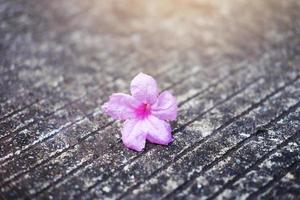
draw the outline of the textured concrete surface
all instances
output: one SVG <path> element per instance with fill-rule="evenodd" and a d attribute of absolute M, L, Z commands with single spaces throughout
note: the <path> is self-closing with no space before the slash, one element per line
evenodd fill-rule
<path fill-rule="evenodd" d="M 279 1 L 275 0 L 167 0 L 163 1 L 117 0 L 108 1 L 92 0 L 41 1 L 35 0 L 0 0 L 0 199 L 179 199 L 300 199 L 300 12 L 300 2 L 296 0 Z M 172 125 L 175 140 L 169 147 L 147 144 L 145 152 L 139 153 L 124 148 L 120 139 L 121 122 L 113 121 L 102 113 L 101 106 L 112 92 L 128 92 L 130 80 L 139 72 L 149 73 L 156 78 L 161 89 L 170 90 L 177 97 L 179 104 L 178 118 Z"/>

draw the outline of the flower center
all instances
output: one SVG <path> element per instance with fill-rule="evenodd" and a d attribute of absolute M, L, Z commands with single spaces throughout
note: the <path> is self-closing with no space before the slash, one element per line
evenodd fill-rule
<path fill-rule="evenodd" d="M 150 115 L 151 113 L 151 105 L 146 103 L 141 104 L 138 108 L 137 108 L 135 112 L 136 112 L 137 117 L 142 119 Z"/>

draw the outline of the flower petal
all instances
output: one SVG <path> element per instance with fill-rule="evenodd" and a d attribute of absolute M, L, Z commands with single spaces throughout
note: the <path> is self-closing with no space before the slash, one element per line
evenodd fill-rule
<path fill-rule="evenodd" d="M 176 99 L 170 92 L 166 91 L 160 94 L 156 103 L 152 106 L 152 110 L 151 112 L 152 114 L 160 119 L 165 120 L 175 120 L 177 115 L 177 104 Z"/>
<path fill-rule="evenodd" d="M 118 93 L 114 93 L 116 94 L 111 95 L 109 101 L 105 103 L 102 107 L 105 112 L 112 117 L 116 119 L 130 119 L 135 117 L 135 108 L 136 108 L 141 104 L 131 96 L 126 94 Z"/>
<path fill-rule="evenodd" d="M 173 139 L 171 132 L 171 129 L 170 124 L 153 116 L 149 116 L 149 117 L 143 120 L 143 129 L 147 134 L 146 139 L 147 137 L 147 140 L 153 143 L 165 145 L 169 144 Z"/>
<path fill-rule="evenodd" d="M 131 92 L 132 96 L 136 98 L 138 100 L 144 103 L 147 103 L 152 104 L 156 102 L 158 94 L 157 84 L 155 80 L 150 76 L 143 73 L 140 73 L 132 80 L 131 85 Z"/>
<path fill-rule="evenodd" d="M 146 134 L 141 128 L 141 121 L 133 119 L 131 120 L 126 120 L 123 127 L 122 132 L 122 140 L 126 147 L 137 151 L 141 151 L 144 149 L 146 140 Z"/>

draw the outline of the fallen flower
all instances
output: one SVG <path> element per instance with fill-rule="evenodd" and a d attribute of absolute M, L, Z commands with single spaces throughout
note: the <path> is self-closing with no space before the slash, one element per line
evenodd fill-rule
<path fill-rule="evenodd" d="M 142 151 L 145 146 L 146 140 L 157 144 L 168 145 L 173 139 L 171 132 L 171 127 L 168 121 L 176 119 L 177 111 L 177 105 L 175 97 L 169 92 L 165 91 L 159 94 L 156 81 L 150 76 L 140 72 L 131 82 L 130 88 L 132 96 L 121 93 L 115 93 L 110 96 L 109 101 L 102 106 L 103 110 L 114 119 L 126 120 L 121 131 L 123 143 L 129 148 L 138 151 Z"/>

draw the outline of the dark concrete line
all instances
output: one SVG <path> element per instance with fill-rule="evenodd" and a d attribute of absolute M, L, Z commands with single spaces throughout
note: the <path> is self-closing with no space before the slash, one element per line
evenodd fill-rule
<path fill-rule="evenodd" d="M 47 186 L 45 187 L 41 190 L 40 190 L 32 196 L 30 194 L 30 198 L 32 198 L 33 199 L 38 197 L 39 195 L 53 187 L 55 185 L 64 180 L 64 176 L 63 176 L 59 178 Z M 69 172 L 68 171 L 68 175 L 72 175 L 76 173 L 78 171 L 83 168 L 87 165 L 93 162 L 94 161 L 90 159 L 85 161 L 80 165 L 78 165 L 80 166 L 73 169 Z"/>
<path fill-rule="evenodd" d="M 212 88 L 215 87 L 223 81 L 229 79 L 229 78 L 235 76 L 233 75 L 244 70 L 248 69 L 248 66 L 241 66 L 234 69 L 224 76 L 221 77 L 217 79 L 211 83 L 206 87 L 195 94 L 178 103 L 178 107 L 180 107 L 187 102 L 200 95 Z M 179 84 L 183 82 L 194 75 L 202 71 L 202 70 L 199 69 L 194 72 L 192 72 L 184 77 L 183 77 L 169 86 L 162 90 L 162 92 L 170 89 L 174 86 Z"/>
<path fill-rule="evenodd" d="M 25 129 L 36 123 L 46 119 L 52 116 L 58 112 L 62 110 L 68 106 L 73 104 L 81 100 L 81 98 L 85 98 L 84 97 L 83 95 L 82 97 L 68 102 L 69 103 L 65 104 L 62 106 L 53 111 L 45 116 L 45 118 L 43 119 L 37 120 L 39 121 L 33 120 L 33 121 L 28 123 L 23 126 L 18 128 L 10 133 L 6 134 L 7 135 L 2 135 L 0 138 L 0 143 L 5 139 L 10 136 L 15 135 L 11 138 L 13 139 L 15 138 L 17 134 L 18 134 Z"/>
<path fill-rule="evenodd" d="M 37 145 L 48 140 L 52 138 L 58 134 L 60 133 L 60 131 L 64 130 L 72 126 L 85 119 L 86 119 L 86 116 L 89 116 L 94 114 L 94 111 L 93 111 L 90 113 L 86 114 L 83 116 L 79 118 L 72 122 L 67 122 L 66 124 L 62 125 L 58 128 L 51 131 L 45 134 L 46 137 L 41 139 L 34 140 L 33 142 L 29 144 L 23 149 L 22 149 L 18 155 L 20 155 L 28 151 Z M 14 160 L 14 154 L 12 155 L 7 157 L 5 156 L 1 158 L 0 157 L 1 165 L 2 166 L 6 164 L 6 163 L 11 161 Z M 50 134 L 52 131 L 53 133 L 54 134 Z M 50 135 L 48 136 L 47 136 L 48 134 Z M 101 102 L 102 103 L 105 101 Z"/>
<path fill-rule="evenodd" d="M 95 88 L 91 91 L 89 91 L 89 93 L 84 94 L 78 98 L 74 99 L 75 100 L 70 101 L 62 106 L 51 113 L 50 113 L 45 117 L 47 118 L 51 117 L 53 115 L 66 107 L 75 103 L 83 99 L 88 97 L 88 96 L 92 94 L 93 91 L 103 88 L 103 86 L 107 84 L 108 82 L 101 84 L 99 87 Z M 4 139 L 12 134 L 18 134 L 20 130 L 21 131 L 27 128 L 31 125 L 37 122 L 42 121 L 41 120 L 37 121 L 34 121 L 14 131 L 13 132 L 6 135 L 0 137 L 0 142 Z M 76 120 L 73 122 L 71 122 L 71 124 L 63 129 L 67 128 L 80 120 Z M 3 165 L 4 165 L 9 158 L 5 159 L 4 159 L 3 163 L 0 164 Z M 114 81 L 118 79 L 118 78 L 115 77 L 112 81 Z M 67 124 L 67 123 L 63 125 L 60 126 L 63 127 Z M 91 114 L 87 114 L 87 115 L 91 115 L 94 113 L 89 113 Z M 44 98 L 39 101 L 46 99 Z M 35 104 L 34 102 L 31 106 Z M 23 153 L 23 151 L 20 152 Z M 25 107 L 24 109 L 26 109 Z"/>
<path fill-rule="evenodd" d="M 7 104 L 6 103 L 14 98 L 22 97 L 28 94 L 34 90 L 40 89 L 44 87 L 45 86 L 46 86 L 48 85 L 44 83 L 44 84 L 40 85 L 42 86 L 30 88 L 31 89 L 27 90 L 24 92 L 16 96 L 12 97 L 4 102 L 3 103 L 3 104 Z M 25 106 L 24 108 L 18 109 L 21 111 L 15 110 L 17 111 L 12 111 L 13 115 L 14 115 L 23 110 L 27 108 L 30 108 Z M 55 90 L 59 88 L 61 86 L 56 86 L 51 90 Z M 101 83 L 100 86 L 101 87 L 109 82 L 103 82 L 105 83 Z M 90 92 L 92 92 L 97 89 L 102 89 L 100 88 L 95 88 Z M 36 103 L 31 103 L 30 106 L 34 105 Z M 43 100 L 47 98 L 45 97 L 42 98 L 42 99 L 39 100 Z M 78 99 L 83 97 L 84 96 L 80 96 Z M 0 117 L 0 122 L 3 121 Z M 117 80 L 115 79 L 111 80 L 113 81 Z M 6 118 L 8 118 L 7 116 Z"/>
<path fill-rule="evenodd" d="M 289 82 L 281 87 L 280 87 L 275 90 L 259 101 L 255 103 L 254 103 L 247 109 L 238 115 L 233 117 L 219 127 L 217 131 L 223 129 L 235 121 L 244 116 L 248 114 L 253 110 L 259 107 L 260 106 L 272 97 L 284 90 L 287 87 L 291 85 L 299 79 L 300 77 L 298 77 L 296 78 L 290 82 Z"/>
<path fill-rule="evenodd" d="M 262 79 L 262 77 L 258 77 L 251 82 L 247 84 L 243 87 L 225 98 L 224 100 L 220 101 L 214 105 L 210 108 L 201 113 L 192 119 L 190 120 L 186 123 L 182 125 L 173 131 L 173 135 L 174 134 L 183 130 L 188 126 L 198 120 L 206 114 L 210 112 L 216 108 L 217 107 L 225 103 L 234 97 L 238 95 L 248 88 L 249 87 L 253 85 L 261 79 Z M 192 100 L 191 98 L 190 100 Z"/>
<path fill-rule="evenodd" d="M 47 98 L 46 96 L 42 95 L 42 97 L 41 98 L 30 103 L 19 109 L 12 111 L 1 118 L 0 121 L 1 122 L 7 119 L 8 118 L 18 114 L 23 111 L 30 108 L 31 107 L 38 103 Z M 44 83 L 42 86 L 35 88 L 31 88 L 31 89 L 24 92 L 20 95 L 15 96 L 11 98 L 4 102 L 2 103 L 5 104 L 14 98 L 16 98 L 24 96 L 27 94 L 31 94 L 34 89 L 40 89 L 44 86 L 46 86 Z M 54 90 L 53 91 L 59 88 L 59 86 L 56 86 L 50 90 Z M 1 141 L 1 136 L 0 139 Z M 37 98 L 36 96 L 35 98 Z"/>
<path fill-rule="evenodd" d="M 32 121 L 27 124 L 23 126 L 16 129 L 15 131 L 9 132 L 6 134 L 1 136 L 0 139 L 0 143 L 4 144 L 3 143 L 3 140 L 6 140 L 8 137 L 13 135 L 14 136 L 10 139 L 14 139 L 17 135 L 15 135 L 29 127 L 30 126 L 34 124 L 34 121 Z M 0 159 L 1 161 L 1 157 Z"/>
<path fill-rule="evenodd" d="M 67 103 L 56 109 L 50 113 L 45 115 L 45 118 L 43 120 L 48 119 L 48 118 L 52 116 L 58 112 L 62 110 L 68 106 L 74 104 L 79 101 L 85 98 L 90 94 L 87 93 L 75 99 L 67 102 Z M 13 131 L 7 134 L 1 136 L 0 139 L 0 143 L 5 139 L 10 136 L 15 135 L 11 138 L 13 139 L 15 138 L 17 134 L 18 134 L 25 129 L 38 122 L 42 121 L 42 119 L 41 119 L 37 121 L 35 120 L 24 125 L 25 126 L 20 127 Z M 45 99 L 47 98 L 43 98 L 38 101 L 33 103 L 28 107 L 24 108 L 24 109 L 28 108 Z M 96 89 L 101 89 L 104 85 L 104 84 L 98 88 Z"/>
<path fill-rule="evenodd" d="M 48 84 L 44 83 L 38 87 L 33 87 L 20 94 L 19 94 L 16 96 L 14 96 L 8 99 L 4 102 L 1 104 L 7 104 L 7 102 L 15 98 L 22 97 L 28 94 L 34 90 L 37 90 L 42 88 Z M 20 111 L 16 110 L 17 111 L 12 111 L 13 115 L 17 114 L 18 112 L 22 111 L 27 108 L 30 108 L 25 106 L 24 109 L 20 110 L 19 108 Z M 50 90 L 55 90 L 61 87 L 58 85 L 62 82 L 60 82 L 59 84 L 52 89 Z M 109 82 L 105 82 L 100 84 L 101 87 Z M 43 98 L 39 100 L 43 100 L 47 98 L 48 97 L 43 97 Z M 32 106 L 36 103 L 31 103 L 30 107 L 31 106 Z M 0 117 L 0 122 L 3 121 Z M 102 89 L 100 88 L 94 88 L 97 89 Z M 83 96 L 79 97 L 79 98 L 83 98 L 81 97 Z M 8 118 L 7 116 L 6 118 Z"/>
<path fill-rule="evenodd" d="M 69 101 L 54 111 L 46 115 L 46 117 L 49 117 L 54 114 L 58 111 L 61 110 L 67 106 L 75 103 L 79 101 L 84 98 L 86 98 L 90 95 L 95 91 L 104 88 L 102 87 L 109 83 L 110 82 L 105 82 L 100 84 L 99 85 L 99 86 L 95 88 L 94 88 L 90 91 L 89 91 L 77 98 L 73 100 Z M 28 107 L 24 107 L 22 110 L 29 108 L 39 102 L 46 99 L 48 97 L 43 97 L 43 98 L 36 102 L 30 103 L 32 104 Z M 31 90 L 28 90 L 27 93 L 23 93 L 23 95 L 27 95 L 26 94 L 31 92 Z M 55 90 L 59 88 L 59 86 L 57 86 L 52 89 Z M 113 82 L 117 80 L 116 76 L 112 81 Z M 2 138 L 3 137 L 0 137 L 0 142 Z M 40 88 L 44 86 L 43 84 Z M 17 129 L 16 131 L 13 132 L 17 132 Z M 38 89 L 40 89 L 39 88 L 35 88 Z M 17 114 L 16 112 L 15 114 Z M 0 120 L 1 122 L 1 118 Z"/>
<path fill-rule="evenodd" d="M 7 104 L 7 102 L 11 101 L 11 100 L 19 97 L 23 97 L 29 93 L 35 90 L 38 90 L 44 87 L 47 87 L 47 83 L 45 82 L 43 83 L 42 81 L 42 84 L 40 86 L 36 87 L 25 88 L 26 90 L 21 93 L 20 94 L 17 90 L 17 95 L 13 96 L 12 96 L 8 99 L 4 100 L 6 101 L 1 102 L 1 104 Z M 58 88 L 62 85 L 58 85 L 62 83 L 62 81 L 57 83 L 57 86 L 54 87 L 53 90 Z M 52 67 L 51 63 L 50 65 L 47 65 L 51 67 Z M 38 65 L 36 68 L 40 68 Z M 24 69 L 24 71 L 25 71 L 29 69 Z M 34 69 L 30 69 L 28 70 L 32 70 Z M 16 70 L 18 70 L 17 68 Z M 19 89 L 20 91 L 20 88 Z"/>
<path fill-rule="evenodd" d="M 87 135 L 83 138 L 80 140 L 78 144 L 87 138 L 91 136 L 89 133 L 88 135 Z M 258 79 L 255 79 L 255 81 L 251 82 L 252 83 L 246 86 L 248 87 L 253 84 L 256 83 L 257 80 L 260 79 L 259 77 Z M 64 175 L 62 180 L 69 176 L 69 174 L 65 174 L 67 175 Z M 135 158 L 129 160 L 129 162 L 134 161 L 136 158 L 137 160 L 137 157 L 133 157 Z M 80 169 L 86 166 L 83 166 L 79 165 L 78 168 L 80 168 Z M 47 190 L 53 187 L 57 184 L 59 183 L 59 182 L 55 184 L 49 188 Z M 180 83 L 179 81 L 177 84 L 173 84 L 172 87 L 173 87 Z M 97 159 L 93 158 L 92 158 L 91 162 L 92 162 Z M 94 132 L 92 133 L 95 134 L 96 134 L 97 131 L 96 131 Z M 190 74 L 190 76 L 192 76 L 195 74 Z M 239 69 L 243 69 L 243 68 L 239 68 Z M 37 192 L 40 194 L 43 194 L 41 193 Z M 182 103 L 181 107 L 183 105 Z M 122 168 L 123 167 L 119 168 L 122 169 Z M 76 170 L 76 169 L 77 168 L 73 169 Z M 201 94 L 200 92 L 199 95 Z M 185 78 L 184 80 L 186 80 Z M 204 90 L 206 90 L 205 88 Z M 129 164 L 128 162 L 127 164 Z M 245 66 L 244 68 L 245 69 Z"/>
<path fill-rule="evenodd" d="M 17 179 L 43 165 L 58 157 L 64 153 L 72 149 L 73 149 L 86 139 L 91 136 L 95 134 L 101 130 L 107 128 L 113 124 L 114 122 L 115 124 L 115 120 L 110 122 L 109 122 L 93 131 L 89 133 L 81 138 L 78 138 L 78 143 L 72 145 L 58 151 L 48 158 L 35 165 L 31 166 L 30 168 L 26 170 L 21 172 L 22 173 L 12 175 L 12 177 L 5 180 L 4 182 L 0 183 L 0 187 L 4 187 L 9 184 L 13 181 Z M 87 115 L 92 115 L 92 113 L 91 113 Z"/>
<path fill-rule="evenodd" d="M 257 199 L 257 197 L 265 192 L 275 184 L 279 181 L 291 171 L 295 170 L 300 164 L 300 160 L 298 160 L 296 161 L 282 171 L 275 175 L 272 180 L 267 183 L 267 184 L 260 188 L 259 189 L 259 190 L 253 193 L 248 197 L 247 196 L 247 200 L 252 199 Z"/>
<path fill-rule="evenodd" d="M 34 165 L 27 170 L 22 172 L 18 174 L 13 175 L 12 177 L 7 179 L 3 182 L 0 185 L 1 187 L 5 187 L 6 186 L 12 181 L 19 178 L 20 177 L 30 172 L 38 167 L 43 165 L 47 163 L 51 160 L 59 156 L 69 150 L 73 149 L 78 145 L 84 140 L 88 137 L 93 135 L 97 133 L 99 131 L 108 127 L 114 123 L 116 121 L 111 121 L 113 122 L 108 122 L 108 123 L 98 128 L 97 129 L 97 130 L 91 132 L 82 138 L 78 138 L 79 143 L 77 143 L 59 151 L 48 158 L 39 163 L 35 165 Z M 94 114 L 92 113 L 88 114 L 90 115 Z"/>
<path fill-rule="evenodd" d="M 238 174 L 232 179 L 225 184 L 216 192 L 209 197 L 208 200 L 211 200 L 217 198 L 217 196 L 221 194 L 225 189 L 229 187 L 242 178 L 248 173 L 251 171 L 255 170 L 255 168 L 261 164 L 273 154 L 284 147 L 297 138 L 300 137 L 300 130 L 298 130 L 295 134 L 291 136 L 287 139 L 281 143 L 279 144 L 273 149 L 265 154 L 259 159 L 256 161 L 250 166 L 249 167 Z"/>
<path fill-rule="evenodd" d="M 0 118 L 0 122 L 1 122 L 7 119 L 8 118 L 13 116 L 20 112 L 21 112 L 37 103 L 44 99 L 44 98 L 40 99 L 39 99 L 32 102 L 19 109 L 13 111 L 7 114 Z M 1 135 L 0 139 L 1 141 L 1 137 L 2 137 Z"/>
<path fill-rule="evenodd" d="M 82 117 L 79 119 L 74 120 L 76 121 L 70 122 L 69 122 L 63 125 L 57 129 L 54 130 L 49 132 L 50 133 L 45 134 L 45 137 L 40 139 L 40 140 L 38 139 L 29 144 L 23 148 L 22 149 L 20 152 L 20 154 L 22 154 L 28 151 L 37 145 L 47 140 L 52 138 L 56 135 L 61 131 L 66 129 L 83 120 L 86 117 Z M 1 160 L 1 165 L 5 165 L 8 162 L 13 160 L 15 154 L 12 153 L 10 156 L 9 154 L 7 155 L 2 157 Z"/>
<path fill-rule="evenodd" d="M 46 86 L 48 85 L 44 83 L 42 84 L 38 87 L 34 87 L 34 86 L 30 88 L 27 86 L 24 88 L 23 86 L 24 92 L 23 90 L 21 94 L 19 91 L 20 89 L 19 87 L 17 91 L 15 91 L 16 95 L 9 97 L 9 99 L 4 100 L 4 101 L 0 103 L 3 104 L 8 104 L 8 102 L 16 98 L 24 97 L 26 95 L 32 93 L 34 94 L 33 91 L 38 91 L 45 86 Z M 61 81 L 56 83 L 58 84 L 52 88 L 50 89 L 54 90 L 58 88 L 59 88 L 59 84 L 60 84 L 63 82 Z M 28 83 L 32 84 L 32 82 L 30 82 Z"/>
<path fill-rule="evenodd" d="M 74 145 L 62 150 L 62 151 L 57 154 L 55 154 L 44 161 L 41 162 L 44 164 L 45 164 L 53 159 L 75 147 L 81 143 L 83 141 L 89 137 L 95 134 L 99 131 L 104 128 L 107 128 L 106 125 L 104 127 L 100 127 L 100 128 L 96 130 L 91 132 L 83 137 L 78 139 L 78 143 L 77 143 Z M 3 186 L 14 180 L 19 177 L 26 174 L 40 166 L 42 164 L 38 164 L 27 170 L 17 175 L 13 175 L 12 178 L 10 178 L 2 183 L 0 185 Z M 94 114 L 95 113 L 88 113 L 90 114 L 85 114 L 85 115 L 82 119 L 78 120 L 77 121 L 80 121 L 86 118 L 88 119 L 89 117 L 90 116 Z M 5 161 L 1 164 L 2 166 L 4 165 L 8 162 L 12 161 L 15 158 L 13 157 L 11 158 L 12 160 Z M 115 121 L 111 122 L 110 121 L 107 125 L 109 126 L 113 124 Z M 64 129 L 74 125 L 74 123 L 64 128 Z M 46 139 L 48 140 L 55 136 L 56 134 L 50 138 Z M 158 74 L 159 77 L 162 74 Z M 178 84 L 176 84 L 172 86 L 176 86 Z M 25 153 L 23 152 L 19 153 L 21 154 Z M 26 150 L 27 151 L 30 149 Z M 117 79 L 116 77 L 115 79 Z M 63 124 L 62 126 L 64 126 Z M 44 142 L 43 140 L 42 142 Z M 36 143 L 35 145 L 37 145 Z M 76 120 L 75 122 L 76 123 Z"/>
<path fill-rule="evenodd" d="M 227 158 L 228 157 L 245 144 L 253 139 L 259 135 L 263 134 L 264 130 L 263 132 L 262 130 L 270 128 L 272 125 L 285 117 L 294 111 L 300 106 L 300 102 L 298 102 L 287 110 L 283 112 L 278 116 L 273 119 L 267 124 L 260 127 L 258 127 L 258 129 L 255 133 L 241 141 L 235 146 L 230 149 L 224 153 L 221 157 L 217 158 L 213 161 L 207 165 L 204 166 L 201 171 L 193 175 L 190 179 L 186 181 L 171 192 L 166 195 L 163 199 L 168 199 L 186 189 L 193 184 L 197 177 L 198 177 L 205 172 L 221 161 Z"/>
<path fill-rule="evenodd" d="M 173 134 L 175 134 L 183 129 L 195 121 L 199 120 L 202 116 L 214 109 L 218 106 L 228 101 L 232 98 L 237 95 L 244 90 L 257 82 L 257 79 L 254 79 L 256 80 L 252 82 L 240 90 L 236 92 L 228 97 L 223 101 L 220 102 L 209 109 L 203 112 L 196 117 L 192 120 L 178 128 L 173 131 Z M 136 160 L 142 156 L 142 154 L 140 154 L 130 159 L 129 160 L 128 162 L 121 165 L 113 172 L 108 175 L 106 179 L 99 181 L 89 187 L 85 192 L 87 192 L 91 190 L 99 184 L 105 181 L 111 176 L 121 170 L 127 165 L 129 165 Z M 173 160 L 168 162 L 166 165 L 170 164 L 174 162 L 174 158 Z M 146 153 L 150 151 L 152 149 L 149 149 L 144 152 L 145 153 Z M 78 195 L 80 196 L 84 195 L 84 193 L 82 193 Z M 184 151 L 181 153 L 186 153 L 189 151 Z M 180 158 L 182 154 L 177 155 L 179 156 L 178 159 Z"/>
<path fill-rule="evenodd" d="M 218 132 L 222 130 L 243 116 L 249 113 L 253 110 L 261 105 L 271 97 L 283 90 L 288 86 L 298 80 L 298 77 L 291 82 L 274 91 L 268 95 L 260 101 L 251 105 L 249 108 L 238 115 L 230 119 L 212 132 L 211 134 L 195 143 L 185 149 L 172 160 L 168 162 L 163 166 L 155 171 L 150 175 L 146 178 L 149 179 L 155 176 L 162 171 L 168 168 L 171 164 L 175 162 L 181 158 L 190 151 L 196 148 L 206 141 L 212 137 Z M 130 193 L 135 189 L 141 184 L 144 182 L 140 181 L 127 191 L 120 197 L 120 199 L 124 197 Z M 183 130 L 186 126 L 185 127 L 180 130 Z"/>
<path fill-rule="evenodd" d="M 6 187 L 4 186 L 10 184 L 10 182 L 16 179 L 41 166 L 47 163 L 51 160 L 61 155 L 67 151 L 73 149 L 78 145 L 84 140 L 88 137 L 89 137 L 95 134 L 101 130 L 107 128 L 112 125 L 115 121 L 112 121 L 98 128 L 97 130 L 93 131 L 87 135 L 80 139 L 78 139 L 79 143 L 77 143 L 59 151 L 58 153 L 54 154 L 45 160 L 44 160 L 36 165 L 21 173 L 17 175 L 12 178 L 7 180 L 4 182 L 0 184 L 1 187 Z M 89 159 L 85 161 L 78 167 L 77 167 L 71 170 L 69 173 L 72 174 L 76 173 L 79 170 L 86 165 L 92 162 L 94 160 Z M 36 196 L 52 187 L 52 185 L 63 180 L 65 178 L 63 177 L 62 177 L 58 179 L 53 183 L 49 184 L 46 188 L 44 188 L 40 191 L 38 193 L 34 194 Z M 99 156 L 98 154 L 98 156 L 96 155 L 98 158 Z"/>
<path fill-rule="evenodd" d="M 183 106 L 185 104 L 197 97 L 203 94 L 211 89 L 216 87 L 224 81 L 228 80 L 230 78 L 235 76 L 233 75 L 244 70 L 248 69 L 248 68 L 244 66 L 245 67 L 241 67 L 234 70 L 235 71 L 222 77 L 214 81 L 204 88 L 195 94 L 191 96 L 186 98 L 186 99 L 179 102 L 178 105 L 179 108 Z M 174 131 L 175 133 L 175 130 Z"/>
<path fill-rule="evenodd" d="M 227 79 L 227 78 L 231 76 L 229 75 L 226 76 L 221 78 L 212 84 L 207 87 L 203 90 L 199 92 L 198 92 L 182 101 L 178 103 L 178 107 L 180 107 L 184 104 L 188 102 L 198 96 L 208 91 L 212 88 L 216 87 L 218 85 L 223 81 Z"/>
<path fill-rule="evenodd" d="M 196 74 L 200 72 L 202 70 L 198 69 L 194 72 L 190 73 L 178 80 L 174 82 L 169 86 L 162 90 L 161 92 L 163 92 L 167 90 L 169 90 L 174 87 L 174 86 L 179 84 L 183 82 L 189 78 L 190 77 L 191 77 Z"/>
<path fill-rule="evenodd" d="M 180 107 L 184 104 L 188 102 L 194 98 L 213 88 L 217 86 L 224 81 L 230 78 L 231 77 L 233 77 L 233 75 L 239 72 L 247 69 L 247 67 L 240 67 L 240 68 L 233 70 L 231 73 L 224 76 L 218 79 L 211 84 L 209 85 L 201 91 L 198 92 L 182 101 L 178 103 L 179 108 Z"/>

